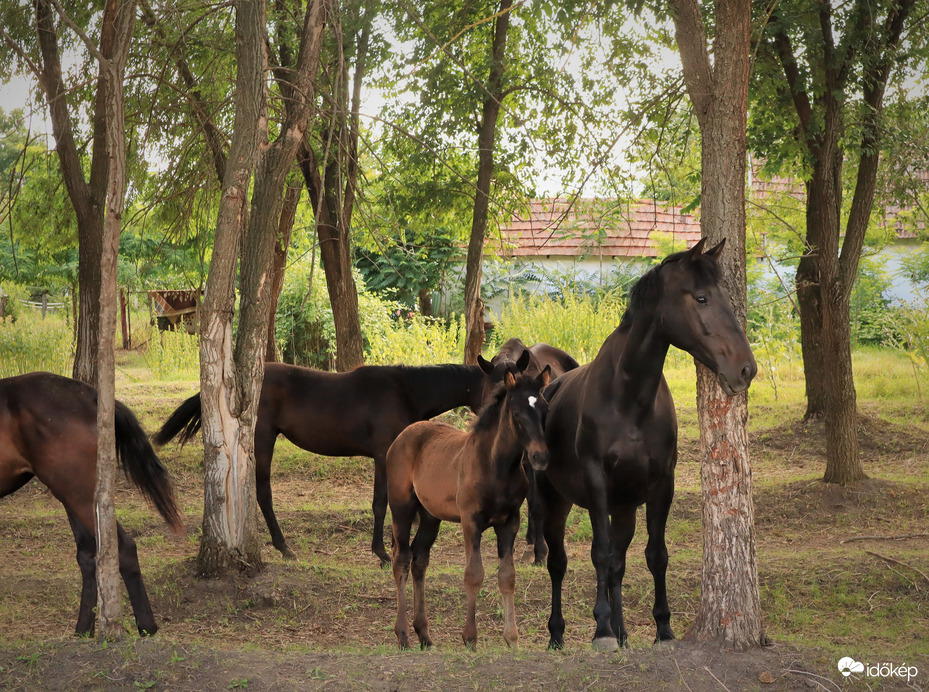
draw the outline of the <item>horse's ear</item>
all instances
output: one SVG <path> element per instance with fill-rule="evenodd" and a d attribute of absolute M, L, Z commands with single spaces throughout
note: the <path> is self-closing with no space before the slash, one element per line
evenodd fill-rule
<path fill-rule="evenodd" d="M 527 368 L 530 362 L 531 355 L 529 350 L 525 349 L 516 362 L 516 366 L 519 372 L 524 372 Z"/>
<path fill-rule="evenodd" d="M 550 365 L 546 365 L 538 377 L 537 381 L 540 383 L 540 389 L 546 387 L 550 383 L 551 379 L 551 369 Z"/>
<path fill-rule="evenodd" d="M 516 386 L 516 378 L 512 371 L 508 370 L 504 376 L 504 385 L 506 389 L 510 389 Z"/>
<path fill-rule="evenodd" d="M 490 362 L 483 358 L 483 356 L 479 354 L 477 357 L 478 364 L 484 373 L 491 376 L 493 370 L 493 366 Z"/>
<path fill-rule="evenodd" d="M 726 240 L 724 237 L 718 244 L 704 253 L 704 255 L 714 260 L 714 261 L 718 261 L 719 258 L 725 245 Z"/>
<path fill-rule="evenodd" d="M 692 260 L 696 259 L 702 254 L 706 241 L 705 237 L 699 240 L 688 252 L 688 257 Z"/>

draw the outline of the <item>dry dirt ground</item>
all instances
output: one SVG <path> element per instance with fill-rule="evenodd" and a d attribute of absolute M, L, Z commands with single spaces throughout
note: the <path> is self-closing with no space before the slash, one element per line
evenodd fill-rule
<path fill-rule="evenodd" d="M 549 588 L 546 570 L 530 566 L 531 554 L 520 537 L 517 585 L 520 649 L 509 652 L 503 645 L 492 532 L 484 538 L 485 583 L 479 608 L 477 653 L 465 650 L 459 636 L 464 617 L 460 531 L 445 525 L 433 553 L 426 586 L 434 650 L 398 652 L 393 631 L 395 594 L 391 570 L 380 570 L 370 550 L 370 460 L 331 461 L 279 444 L 272 481 L 278 516 L 299 560 L 285 562 L 269 545 L 265 552 L 266 568 L 256 579 L 227 582 L 197 578 L 195 561 L 202 497 L 196 446 L 163 449 L 186 514 L 187 538 L 174 538 L 134 491 L 124 488 L 117 499 L 120 520 L 138 542 L 142 568 L 161 631 L 147 640 L 129 633 L 121 642 L 106 644 L 70 636 L 76 619 L 79 585 L 73 542 L 61 506 L 35 481 L 0 502 L 0 689 L 288 690 L 292 689 L 451 690 L 464 689 L 801 690 L 929 689 L 929 457 L 925 433 L 867 416 L 862 419 L 862 449 L 873 479 L 849 489 L 827 487 L 814 479 L 822 474 L 822 447 L 817 430 L 790 423 L 752 434 L 757 534 L 763 605 L 771 646 L 740 653 L 684 641 L 653 648 L 652 583 L 644 563 L 644 520 L 630 550 L 624 594 L 631 648 L 610 655 L 590 650 L 594 580 L 589 558 L 589 526 L 581 512 L 569 518 L 569 571 L 565 583 L 567 631 L 564 652 L 546 651 Z M 683 439 L 677 496 L 668 529 L 670 596 L 675 632 L 684 635 L 700 600 L 700 497 L 696 442 Z M 895 679 L 842 678 L 836 667 L 839 651 L 883 661 L 904 653 L 921 672 L 908 683 Z M 134 407 L 150 431 L 181 398 L 169 391 L 163 403 L 142 402 Z M 921 534 L 905 540 L 841 542 L 849 537 Z"/>

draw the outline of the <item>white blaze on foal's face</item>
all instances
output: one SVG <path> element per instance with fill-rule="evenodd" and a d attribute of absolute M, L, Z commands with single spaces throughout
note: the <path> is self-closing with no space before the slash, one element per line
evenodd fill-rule
<path fill-rule="evenodd" d="M 537 397 L 533 396 L 529 396 L 528 398 L 528 402 L 530 406 L 530 407 L 535 408 L 535 405 L 537 401 Z"/>

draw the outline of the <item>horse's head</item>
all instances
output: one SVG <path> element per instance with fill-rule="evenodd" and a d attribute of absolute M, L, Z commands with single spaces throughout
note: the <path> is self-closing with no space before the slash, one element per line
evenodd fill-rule
<path fill-rule="evenodd" d="M 723 390 L 730 396 L 747 389 L 758 369 L 746 336 L 730 306 L 729 296 L 722 283 L 718 259 L 726 241 L 703 253 L 704 238 L 690 250 L 672 255 L 665 259 L 658 269 L 657 276 L 660 294 L 656 308 L 656 319 L 661 329 L 671 344 L 688 352 L 715 373 Z"/>
<path fill-rule="evenodd" d="M 482 400 L 485 405 L 490 401 L 497 386 L 504 381 L 504 377 L 507 373 L 517 376 L 525 371 L 530 364 L 531 352 L 524 347 L 517 359 L 513 360 L 508 353 L 499 353 L 488 361 L 478 354 L 478 364 L 485 374 L 483 388 Z"/>
<path fill-rule="evenodd" d="M 544 433 L 544 425 L 549 405 L 540 392 L 549 383 L 551 378 L 550 368 L 547 364 L 539 375 L 517 374 L 506 372 L 503 379 L 507 408 L 517 437 L 533 469 L 541 471 L 547 468 L 549 461 L 549 455 Z"/>

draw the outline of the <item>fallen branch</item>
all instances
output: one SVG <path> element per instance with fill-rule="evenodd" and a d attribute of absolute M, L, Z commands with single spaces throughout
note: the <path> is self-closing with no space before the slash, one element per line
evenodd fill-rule
<path fill-rule="evenodd" d="M 706 666 L 704 666 L 704 670 L 706 670 L 721 687 L 727 692 L 731 692 L 721 680 Z"/>
<path fill-rule="evenodd" d="M 892 536 L 882 536 L 874 535 L 856 536 L 845 539 L 840 542 L 843 544 L 859 541 L 872 540 L 903 540 L 915 538 L 929 537 L 929 533 L 918 533 L 914 534 L 908 534 Z"/>
<path fill-rule="evenodd" d="M 929 575 L 923 572 L 919 569 L 903 561 L 893 558 L 871 551 L 865 551 L 865 552 L 888 562 L 898 564 L 914 571 L 921 575 L 929 583 Z"/>

